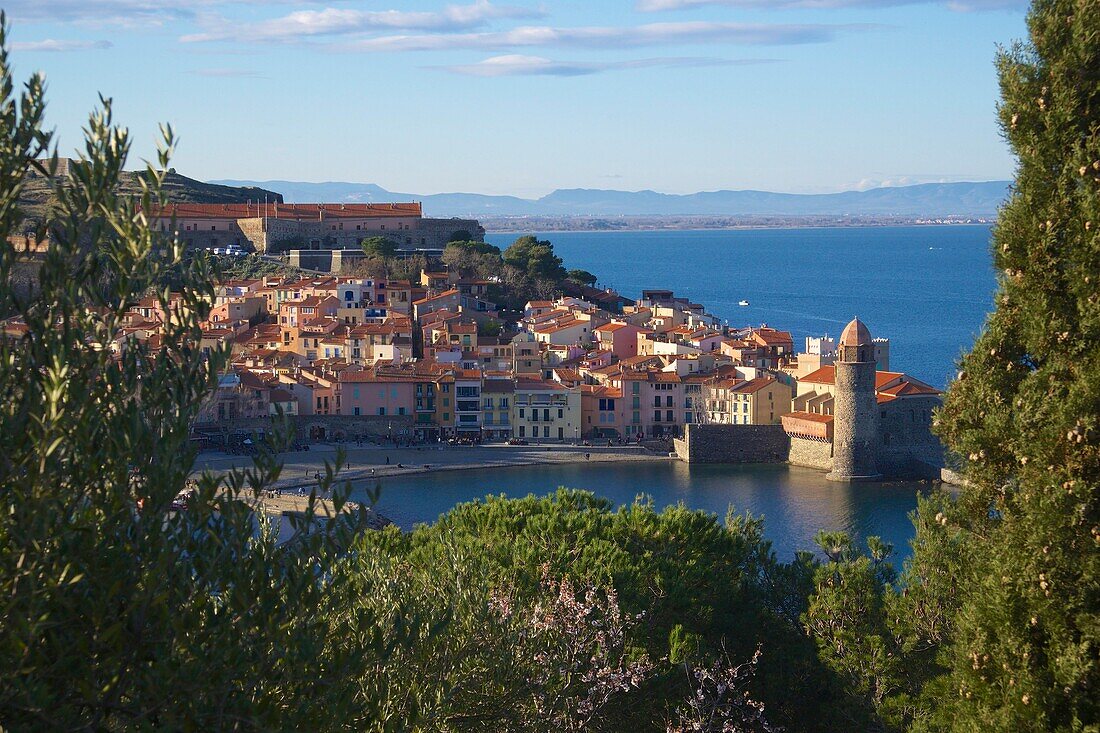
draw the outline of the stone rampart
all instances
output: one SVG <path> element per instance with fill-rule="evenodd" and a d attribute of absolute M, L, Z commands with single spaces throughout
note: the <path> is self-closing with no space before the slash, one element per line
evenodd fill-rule
<path fill-rule="evenodd" d="M 789 464 L 827 471 L 832 470 L 832 443 L 826 441 L 814 440 L 796 437 L 790 437 Z"/>
<path fill-rule="evenodd" d="M 774 463 L 787 461 L 789 439 L 780 425 L 747 425 L 687 424 L 685 428 L 684 438 L 674 440 L 676 455 L 687 463 Z"/>

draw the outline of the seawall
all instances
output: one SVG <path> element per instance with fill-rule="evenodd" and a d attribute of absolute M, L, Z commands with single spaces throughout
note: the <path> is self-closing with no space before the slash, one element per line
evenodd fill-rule
<path fill-rule="evenodd" d="M 685 428 L 684 438 L 674 440 L 674 447 L 677 457 L 688 463 L 781 463 L 787 460 L 790 444 L 790 440 L 780 425 L 687 424 Z"/>

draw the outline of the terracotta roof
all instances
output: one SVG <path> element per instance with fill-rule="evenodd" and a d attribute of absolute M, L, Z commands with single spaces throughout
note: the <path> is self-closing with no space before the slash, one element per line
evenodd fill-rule
<path fill-rule="evenodd" d="M 883 394 L 892 395 L 898 397 L 916 395 L 937 395 L 942 393 L 940 391 L 926 384 L 910 378 L 911 381 L 906 381 L 888 388 L 879 391 Z"/>
<path fill-rule="evenodd" d="M 460 295 L 460 291 L 456 288 L 452 288 L 435 295 L 426 297 L 420 300 L 414 301 L 414 304 L 426 303 L 435 300 L 452 297 Z"/>
<path fill-rule="evenodd" d="M 212 204 L 182 203 L 170 204 L 163 208 L 153 207 L 149 215 L 153 218 L 175 216 L 180 219 L 233 219 L 265 217 L 279 219 L 297 219 L 316 221 L 323 210 L 325 219 L 420 217 L 422 213 L 421 203 L 416 202 L 404 203 L 334 204 L 307 203 L 293 204 Z"/>
<path fill-rule="evenodd" d="M 780 416 L 786 418 L 792 418 L 825 424 L 833 422 L 835 416 L 803 411 L 797 411 Z"/>
<path fill-rule="evenodd" d="M 773 329 L 760 329 L 753 332 L 755 338 L 767 345 L 778 345 L 782 344 L 793 343 L 792 337 L 790 333 L 785 331 L 780 331 Z"/>
<path fill-rule="evenodd" d="M 847 346 L 861 346 L 870 345 L 872 341 L 870 333 L 867 327 L 857 318 L 855 318 L 847 324 L 841 335 L 838 345 Z"/>
<path fill-rule="evenodd" d="M 759 377 L 743 383 L 734 388 L 733 391 L 740 393 L 754 393 L 767 386 L 776 383 L 776 379 L 772 377 Z"/>
<path fill-rule="evenodd" d="M 835 368 L 832 364 L 820 368 L 798 380 L 801 382 L 805 382 L 825 384 L 835 384 Z M 876 390 L 883 390 L 883 385 L 887 384 L 898 379 L 904 379 L 908 382 L 914 382 L 926 386 L 903 373 L 883 371 L 876 371 Z"/>
<path fill-rule="evenodd" d="M 564 391 L 566 388 L 562 385 L 553 381 L 525 379 L 516 379 L 515 386 L 516 391 L 524 390 L 529 391 L 547 390 L 552 391 Z"/>
<path fill-rule="evenodd" d="M 510 379 L 485 379 L 482 388 L 482 392 L 495 393 L 512 393 L 515 389 L 515 382 Z"/>

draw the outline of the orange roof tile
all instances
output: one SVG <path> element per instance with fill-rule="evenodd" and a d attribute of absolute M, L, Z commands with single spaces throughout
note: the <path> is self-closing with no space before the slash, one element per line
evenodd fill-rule
<path fill-rule="evenodd" d="M 318 220 L 322 211 L 325 219 L 419 217 L 423 214 L 421 204 L 417 202 L 403 203 L 333 204 L 314 203 L 284 204 L 267 203 L 229 204 L 177 203 L 151 209 L 150 216 L 154 218 L 175 216 L 179 219 L 233 219 L 265 217 L 279 219 L 300 219 L 310 221 Z"/>

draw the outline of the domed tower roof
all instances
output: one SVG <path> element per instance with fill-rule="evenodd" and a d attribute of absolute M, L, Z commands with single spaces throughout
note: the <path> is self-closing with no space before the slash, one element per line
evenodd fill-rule
<path fill-rule="evenodd" d="M 844 329 L 840 338 L 839 345 L 852 347 L 863 346 L 868 346 L 872 344 L 872 340 L 868 327 L 857 318 L 854 318 Z"/>

